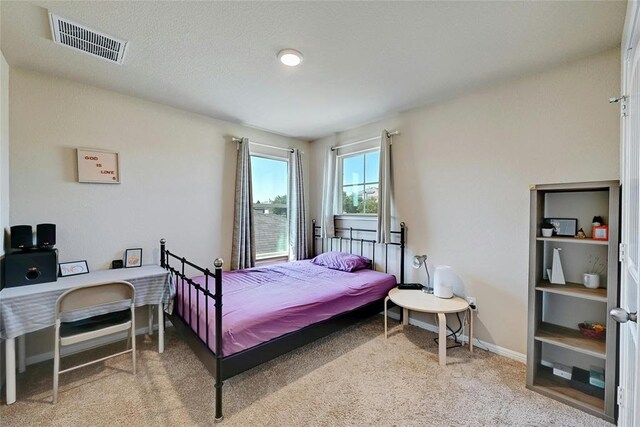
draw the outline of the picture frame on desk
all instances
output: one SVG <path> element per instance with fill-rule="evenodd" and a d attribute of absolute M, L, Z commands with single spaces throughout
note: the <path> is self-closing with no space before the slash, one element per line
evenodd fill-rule
<path fill-rule="evenodd" d="M 126 249 L 125 254 L 124 263 L 124 267 L 127 268 L 142 267 L 142 248 L 129 248 L 131 249 Z"/>
<path fill-rule="evenodd" d="M 76 261 L 61 263 L 59 263 L 59 271 L 58 273 L 59 277 L 66 277 L 84 274 L 88 274 L 89 272 L 88 264 L 86 260 L 79 260 L 81 261 Z"/>

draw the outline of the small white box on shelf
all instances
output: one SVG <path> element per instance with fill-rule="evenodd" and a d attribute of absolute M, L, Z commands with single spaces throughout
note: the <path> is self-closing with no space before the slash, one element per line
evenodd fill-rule
<path fill-rule="evenodd" d="M 569 380 L 571 380 L 572 376 L 572 368 L 562 364 L 556 363 L 553 366 L 553 374 Z"/>

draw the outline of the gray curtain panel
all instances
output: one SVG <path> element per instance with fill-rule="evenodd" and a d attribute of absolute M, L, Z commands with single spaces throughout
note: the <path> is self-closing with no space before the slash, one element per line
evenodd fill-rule
<path fill-rule="evenodd" d="M 391 239 L 390 235 L 392 218 L 391 213 L 392 183 L 391 152 L 391 139 L 388 134 L 388 130 L 383 130 L 381 137 L 379 168 L 379 196 L 377 228 L 377 241 L 380 243 L 390 243 Z"/>
<path fill-rule="evenodd" d="M 334 237 L 335 235 L 334 217 L 335 213 L 336 185 L 336 173 L 337 152 L 328 148 L 327 154 L 325 162 L 323 181 L 322 214 L 321 223 L 321 238 L 327 238 Z"/>
<path fill-rule="evenodd" d="M 291 261 L 300 260 L 308 258 L 308 245 L 307 224 L 305 210 L 305 200 L 303 174 L 301 152 L 295 148 L 289 157 L 289 240 L 290 244 L 289 259 Z"/>
<path fill-rule="evenodd" d="M 233 234 L 231 261 L 231 269 L 235 270 L 254 267 L 256 255 L 255 236 L 252 203 L 252 185 L 251 162 L 249 142 L 248 138 L 243 138 L 239 146 L 237 159 L 235 204 Z"/>

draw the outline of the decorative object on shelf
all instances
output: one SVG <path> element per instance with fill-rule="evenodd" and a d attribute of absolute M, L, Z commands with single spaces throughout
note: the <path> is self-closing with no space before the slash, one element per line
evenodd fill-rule
<path fill-rule="evenodd" d="M 601 216 L 594 216 L 592 220 L 592 237 L 593 235 L 593 227 L 601 226 L 603 224 L 603 220 Z"/>
<path fill-rule="evenodd" d="M 442 265 L 436 267 L 434 278 L 434 290 L 433 292 L 435 296 L 446 299 L 454 297 L 453 290 L 453 284 L 456 282 L 457 278 L 453 270 L 450 266 Z"/>
<path fill-rule="evenodd" d="M 601 225 L 599 226 L 594 226 L 592 230 L 592 238 L 595 240 L 600 240 L 607 241 L 609 237 L 609 233 L 608 226 L 606 225 Z"/>
<path fill-rule="evenodd" d="M 541 233 L 543 237 L 552 237 L 554 232 L 554 225 L 549 222 L 545 222 L 541 227 Z"/>
<path fill-rule="evenodd" d="M 606 257 L 602 262 L 600 256 L 592 254 L 589 257 L 589 266 L 588 273 L 598 274 L 602 274 L 606 271 L 607 267 L 607 262 Z"/>
<path fill-rule="evenodd" d="M 586 234 L 583 229 L 584 228 L 580 228 L 577 233 L 576 238 L 581 239 L 586 239 Z"/>
<path fill-rule="evenodd" d="M 130 249 L 126 249 L 125 253 L 125 257 L 124 264 L 125 268 L 138 267 L 142 266 L 142 248 L 132 248 Z"/>
<path fill-rule="evenodd" d="M 550 281 L 553 284 L 562 284 L 562 285 L 566 284 L 562 266 L 560 258 L 560 254 L 561 248 L 553 248 L 553 257 Z"/>
<path fill-rule="evenodd" d="M 577 218 L 545 218 L 545 222 L 551 223 L 554 227 L 554 235 L 558 236 L 573 237 L 577 234 Z"/>
<path fill-rule="evenodd" d="M 585 336 L 589 338 L 596 339 L 603 339 L 605 335 L 606 331 L 606 327 L 600 323 L 596 322 L 591 322 L 587 321 L 579 324 L 578 326 L 581 333 Z"/>
<path fill-rule="evenodd" d="M 570 386 L 573 388 L 589 395 L 604 399 L 604 390 L 594 386 L 590 384 L 590 372 L 586 370 L 577 367 L 573 367 L 572 372 L 572 378 L 570 381 Z"/>
<path fill-rule="evenodd" d="M 111 266 L 112 269 L 119 269 L 123 268 L 123 260 L 119 259 L 112 261 Z"/>
<path fill-rule="evenodd" d="M 85 148 L 77 148 L 78 183 L 95 183 L 120 184 L 120 169 L 119 154 L 113 151 Z"/>
<path fill-rule="evenodd" d="M 423 292 L 431 294 L 433 293 L 433 289 L 431 286 L 430 275 L 428 269 L 427 262 L 428 256 L 425 254 L 421 255 L 417 255 L 413 257 L 412 265 L 414 269 L 419 269 L 423 264 L 427 275 L 427 284 L 422 289 Z"/>
<path fill-rule="evenodd" d="M 588 273 L 584 273 L 583 276 L 583 285 L 587 288 L 591 289 L 595 289 L 599 288 L 599 286 L 600 278 L 598 274 Z"/>
<path fill-rule="evenodd" d="M 572 368 L 568 366 L 558 363 L 554 363 L 553 366 L 553 374 L 568 380 L 571 380 L 572 372 Z"/>
<path fill-rule="evenodd" d="M 72 276 L 89 273 L 88 265 L 86 260 L 80 260 L 82 261 L 77 261 L 62 263 L 59 264 L 59 277 L 65 277 Z"/>
<path fill-rule="evenodd" d="M 589 258 L 589 268 L 587 272 L 583 274 L 583 285 L 588 288 L 595 289 L 599 287 L 600 281 L 600 275 L 604 273 L 606 270 L 607 265 L 606 260 L 602 262 L 599 256 L 592 254 Z"/>
<path fill-rule="evenodd" d="M 589 383 L 594 386 L 604 390 L 605 386 L 605 373 L 603 368 L 591 365 L 590 370 L 590 378 Z"/>

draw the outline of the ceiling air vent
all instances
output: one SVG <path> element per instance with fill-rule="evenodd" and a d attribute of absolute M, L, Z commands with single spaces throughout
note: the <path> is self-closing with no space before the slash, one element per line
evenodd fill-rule
<path fill-rule="evenodd" d="M 127 42 L 123 40 L 105 34 L 51 13 L 50 14 L 52 33 L 54 42 L 91 55 L 99 57 L 106 60 L 120 64 L 122 63 Z"/>

